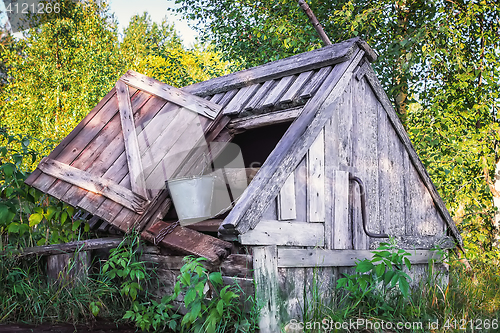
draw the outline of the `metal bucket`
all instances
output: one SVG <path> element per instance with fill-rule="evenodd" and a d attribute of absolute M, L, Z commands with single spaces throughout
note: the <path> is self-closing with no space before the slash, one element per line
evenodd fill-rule
<path fill-rule="evenodd" d="M 214 184 L 214 177 L 209 175 L 196 177 L 171 180 L 166 181 L 171 196 L 181 225 L 185 225 L 194 223 L 205 220 L 211 217 L 212 200 Z"/>

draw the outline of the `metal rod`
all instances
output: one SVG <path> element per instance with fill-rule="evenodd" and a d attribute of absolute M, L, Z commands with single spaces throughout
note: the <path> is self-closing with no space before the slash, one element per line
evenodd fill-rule
<path fill-rule="evenodd" d="M 349 179 L 354 181 L 359 184 L 360 190 L 361 207 L 362 217 L 362 222 L 364 231 L 369 237 L 376 238 L 389 238 L 389 235 L 385 234 L 386 233 L 375 234 L 369 231 L 368 230 L 367 223 L 366 202 L 365 188 L 363 183 L 361 179 L 351 174 L 349 174 Z"/>
<path fill-rule="evenodd" d="M 303 10 L 306 14 L 313 25 L 313 26 L 319 35 L 321 39 L 325 45 L 330 45 L 332 44 L 315 15 L 305 1 L 306 0 L 298 0 L 299 5 Z"/>

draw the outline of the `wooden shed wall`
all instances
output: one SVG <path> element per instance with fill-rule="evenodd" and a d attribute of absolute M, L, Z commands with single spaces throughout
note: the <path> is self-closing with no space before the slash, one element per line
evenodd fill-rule
<path fill-rule="evenodd" d="M 362 229 L 361 211 L 358 186 L 348 181 L 348 171 L 362 179 L 366 188 L 368 227 L 371 232 L 413 238 L 431 236 L 442 237 L 446 229 L 444 221 L 436 209 L 429 193 L 410 160 L 407 152 L 382 106 L 365 78 L 358 80 L 354 76 L 340 99 L 332 117 L 327 123 L 307 153 L 282 187 L 280 193 L 265 213 L 261 222 L 241 238 L 248 240 L 253 234 L 256 245 L 271 245 L 271 241 L 263 241 L 282 225 L 289 224 L 288 228 L 283 226 L 276 236 L 279 254 L 283 248 L 310 249 L 319 248 L 345 250 L 369 250 L 377 247 L 382 239 L 369 238 Z M 347 273 L 352 274 L 353 267 L 281 267 L 278 258 L 279 316 L 282 324 L 293 318 L 300 318 L 316 289 L 325 306 L 332 302 L 337 279 Z M 426 275 L 427 263 L 420 262 L 413 265 L 410 275 L 414 277 L 414 286 Z M 319 224 L 324 232 L 324 239 L 313 244 L 316 235 L 306 230 L 316 229 Z M 295 242 L 288 242 L 282 238 L 290 235 Z"/>

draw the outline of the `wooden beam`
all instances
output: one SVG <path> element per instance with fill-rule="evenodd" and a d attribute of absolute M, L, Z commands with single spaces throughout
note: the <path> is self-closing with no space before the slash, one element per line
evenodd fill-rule
<path fill-rule="evenodd" d="M 168 85 L 144 75 L 131 70 L 130 70 L 120 78 L 120 80 L 131 86 L 149 93 L 198 113 L 212 120 L 218 115 L 222 108 L 221 106 L 189 93 L 184 89 L 179 89 Z"/>
<path fill-rule="evenodd" d="M 115 85 L 118 101 L 121 124 L 125 147 L 132 191 L 146 198 L 148 198 L 142 164 L 137 135 L 134 122 L 134 117 L 130 99 L 128 86 L 120 80 Z"/>
<path fill-rule="evenodd" d="M 442 249 L 452 249 L 456 247 L 455 242 L 452 237 L 444 236 L 424 236 L 420 235 L 416 236 L 408 235 L 398 237 L 394 237 L 397 243 L 398 248 L 412 250 L 427 250 L 431 249 L 435 247 Z M 387 240 L 379 239 L 371 239 L 370 246 L 371 249 L 376 249 L 383 242 L 387 242 Z"/>
<path fill-rule="evenodd" d="M 333 249 L 352 249 L 353 243 L 352 226 L 350 225 L 349 214 L 349 172 L 343 171 L 335 170 L 333 176 L 333 199 L 334 203 L 333 224 Z"/>
<path fill-rule="evenodd" d="M 303 109 L 303 106 L 302 106 L 284 110 L 258 115 L 254 115 L 242 118 L 237 118 L 230 121 L 228 125 L 229 128 L 236 131 L 253 129 L 285 122 L 290 122 L 294 120 L 299 116 Z"/>
<path fill-rule="evenodd" d="M 184 91 L 201 96 L 212 95 L 221 92 L 253 84 L 271 80 L 312 70 L 340 63 L 350 59 L 357 48 L 356 43 L 360 39 L 356 37 L 343 42 L 327 46 L 322 48 L 307 52 L 259 66 L 254 68 L 234 73 L 217 78 L 202 82 L 183 88 Z"/>
<path fill-rule="evenodd" d="M 463 247 L 463 242 L 459 232 L 444 203 L 424 166 L 413 147 L 410 139 L 386 94 L 377 78 L 376 74 L 369 64 L 365 63 L 363 66 L 366 77 L 375 94 L 387 113 L 387 115 L 397 134 L 403 143 L 408 153 L 413 165 L 417 171 L 428 190 L 439 212 L 447 224 L 453 235 L 457 240 L 460 247 Z"/>
<path fill-rule="evenodd" d="M 116 248 L 123 240 L 123 238 L 102 238 L 98 239 L 92 239 L 80 241 L 70 242 L 62 244 L 58 244 L 25 248 L 25 249 L 11 253 L 7 253 L 5 252 L 0 255 L 10 254 L 14 254 L 19 256 L 40 255 L 55 255 L 60 254 L 73 253 L 76 251 L 85 251 L 97 249 L 103 249 Z"/>
<path fill-rule="evenodd" d="M 321 130 L 310 147 L 307 153 L 307 198 L 308 222 L 325 222 L 325 151 L 324 130 Z"/>
<path fill-rule="evenodd" d="M 344 267 L 355 266 L 357 261 L 366 259 L 370 260 L 374 257 L 372 251 L 366 250 L 335 250 L 313 249 L 300 249 L 278 248 L 278 267 Z M 429 260 L 441 260 L 440 254 L 435 251 L 425 250 L 407 250 L 411 254 L 408 258 L 412 264 L 425 264 L 429 262 Z"/>
<path fill-rule="evenodd" d="M 349 83 L 353 72 L 363 56 L 364 51 L 358 51 L 351 61 L 342 63 L 336 66 L 315 95 L 309 100 L 300 116 L 292 123 L 283 137 L 269 156 L 254 179 L 243 193 L 238 202 L 226 218 L 221 227 L 227 229 L 237 229 L 241 235 L 256 226 L 262 215 L 270 203 L 276 196 L 287 177 L 296 167 L 331 116 L 336 106 L 336 102 Z"/>
<path fill-rule="evenodd" d="M 211 236 L 203 234 L 198 232 L 178 225 L 172 232 L 168 234 L 160 241 L 159 245 L 167 247 L 185 253 L 207 258 L 211 264 L 217 265 L 225 257 L 229 254 L 232 244 Z M 154 243 L 154 239 L 159 233 L 163 229 L 171 225 L 171 224 L 157 219 L 150 228 L 140 234 L 142 237 L 147 240 Z"/>
<path fill-rule="evenodd" d="M 44 157 L 38 166 L 41 171 L 47 174 L 59 179 L 80 187 L 91 192 L 102 195 L 134 211 L 139 214 L 142 214 L 149 202 L 148 200 L 124 187 L 101 177 L 97 177 L 84 171 L 78 169 L 71 166 L 49 158 L 48 157 Z"/>
<path fill-rule="evenodd" d="M 280 190 L 277 199 L 278 219 L 282 221 L 287 220 L 294 220 L 297 218 L 296 209 L 296 200 L 295 179 L 294 172 L 292 172 L 287 179 Z"/>
<path fill-rule="evenodd" d="M 294 222 L 265 220 L 259 222 L 253 230 L 250 230 L 243 234 L 239 235 L 239 240 L 242 245 L 276 245 L 299 246 L 324 246 L 324 225 L 320 223 Z"/>

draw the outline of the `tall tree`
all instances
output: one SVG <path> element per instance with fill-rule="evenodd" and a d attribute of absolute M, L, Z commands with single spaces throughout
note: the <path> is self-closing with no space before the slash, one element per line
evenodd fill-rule
<path fill-rule="evenodd" d="M 499 128 L 497 124 L 500 47 L 500 4 L 495 0 L 419 0 L 415 1 L 361 0 L 309 0 L 310 5 L 333 43 L 360 35 L 380 54 L 374 66 L 385 89 L 408 130 L 413 142 L 450 210 L 462 228 L 467 246 L 475 250 L 492 250 L 492 238 L 498 233 L 498 227 L 493 224 L 492 196 L 497 194 L 493 187 L 493 182 L 499 135 Z M 214 40 L 218 48 L 230 59 L 241 59 L 245 68 L 321 47 L 320 40 L 295 1 L 205 0 L 175 0 L 182 5 L 177 11 L 196 22 L 203 39 Z"/>
<path fill-rule="evenodd" d="M 24 38 L 2 45 L 2 59 L 7 69 L 7 84 L 0 90 L 0 126 L 6 127 L 13 133 L 29 134 L 39 138 L 62 139 L 99 100 L 111 87 L 123 70 L 118 53 L 118 40 L 115 26 L 104 2 L 96 1 L 74 2 L 70 0 L 61 1 L 61 10 L 59 17 L 25 32 Z"/>
<path fill-rule="evenodd" d="M 175 30 L 173 25 L 164 20 L 159 24 L 152 22 L 148 13 L 132 16 L 128 26 L 124 31 L 124 38 L 120 48 L 126 67 L 155 78 L 163 82 L 178 87 L 180 87 L 228 73 L 230 63 L 223 61 L 220 54 L 212 50 L 210 46 L 204 48 L 199 45 L 190 50 L 184 48 L 180 38 Z"/>

